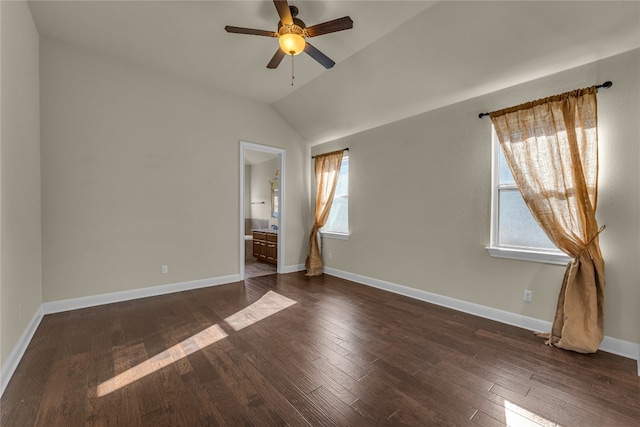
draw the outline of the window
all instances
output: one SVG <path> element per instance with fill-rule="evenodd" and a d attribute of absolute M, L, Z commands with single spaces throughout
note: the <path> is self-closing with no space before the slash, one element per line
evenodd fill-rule
<path fill-rule="evenodd" d="M 324 237 L 347 238 L 349 233 L 348 212 L 348 198 L 349 194 L 348 187 L 349 179 L 348 175 L 349 169 L 349 156 L 344 156 L 342 160 L 338 181 L 330 213 L 326 223 L 321 232 Z"/>
<path fill-rule="evenodd" d="M 492 256 L 550 263 L 565 264 L 571 259 L 551 242 L 531 214 L 523 199 L 512 175 L 495 132 L 492 127 L 493 168 L 492 187 L 492 209 L 491 246 L 487 248 Z"/>

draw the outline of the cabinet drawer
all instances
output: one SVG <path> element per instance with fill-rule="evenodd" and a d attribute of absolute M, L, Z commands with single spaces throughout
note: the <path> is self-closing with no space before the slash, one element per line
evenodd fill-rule
<path fill-rule="evenodd" d="M 270 242 L 277 242 L 278 240 L 278 235 L 273 233 L 270 233 L 266 234 L 266 240 Z"/>
<path fill-rule="evenodd" d="M 263 232 L 253 232 L 253 239 L 256 240 L 266 240 L 266 238 L 267 234 Z"/>

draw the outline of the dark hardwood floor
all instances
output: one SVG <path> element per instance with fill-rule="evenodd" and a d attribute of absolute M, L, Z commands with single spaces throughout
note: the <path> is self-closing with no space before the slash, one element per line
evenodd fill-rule
<path fill-rule="evenodd" d="M 249 278 L 266 275 L 272 274 L 276 274 L 277 270 L 277 265 L 265 262 L 259 261 L 252 257 L 245 260 L 245 278 Z"/>
<path fill-rule="evenodd" d="M 180 426 L 334 426 L 381 426 L 390 425 L 445 426 L 479 425 L 484 426 L 640 426 L 640 384 L 635 361 L 602 352 L 590 355 L 581 355 L 545 346 L 542 340 L 530 332 L 328 276 L 308 278 L 302 273 L 258 277 L 232 284 L 45 316 L 0 402 L 2 426 Z"/>

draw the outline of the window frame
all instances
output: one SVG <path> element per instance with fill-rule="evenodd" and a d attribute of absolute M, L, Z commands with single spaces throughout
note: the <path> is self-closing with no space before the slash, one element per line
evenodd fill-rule
<path fill-rule="evenodd" d="M 491 210 L 490 245 L 485 248 L 492 257 L 561 265 L 565 265 L 573 259 L 558 249 L 552 250 L 522 246 L 510 246 L 498 244 L 499 220 L 499 207 L 500 191 L 519 191 L 516 184 L 500 184 L 500 153 L 502 149 L 499 142 L 493 123 L 491 129 L 492 161 L 491 167 L 492 171 L 491 186 Z"/>
<path fill-rule="evenodd" d="M 337 196 L 339 197 L 346 198 L 347 202 L 347 232 L 341 232 L 329 230 L 324 230 L 324 226 L 320 231 L 320 235 L 324 238 L 324 237 L 333 239 L 344 240 L 348 240 L 351 233 L 349 217 L 349 205 L 350 189 L 348 184 L 346 197 L 342 196 Z M 347 175 L 351 174 L 350 173 L 350 168 L 349 155 L 343 155 L 343 163 L 346 158 L 349 169 L 347 171 Z M 332 202 L 332 210 L 333 208 L 333 200 Z M 334 202 L 336 197 L 334 196 Z M 341 166 L 342 169 L 342 163 Z"/>

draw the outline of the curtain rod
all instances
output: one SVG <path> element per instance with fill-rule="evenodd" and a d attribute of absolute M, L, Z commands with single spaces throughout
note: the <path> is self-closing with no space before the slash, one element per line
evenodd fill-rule
<path fill-rule="evenodd" d="M 612 82 L 611 81 L 607 81 L 602 84 L 598 85 L 596 85 L 596 89 L 603 88 L 609 88 L 612 86 Z M 490 113 L 480 113 L 478 116 L 480 119 L 486 116 L 490 115 Z"/>
<path fill-rule="evenodd" d="M 342 151 L 349 151 L 349 148 L 343 148 Z M 315 155 L 310 158 L 314 159 L 317 155 Z M 334 150 L 337 151 L 341 151 L 339 150 Z M 322 155 L 321 153 L 320 155 Z"/>

